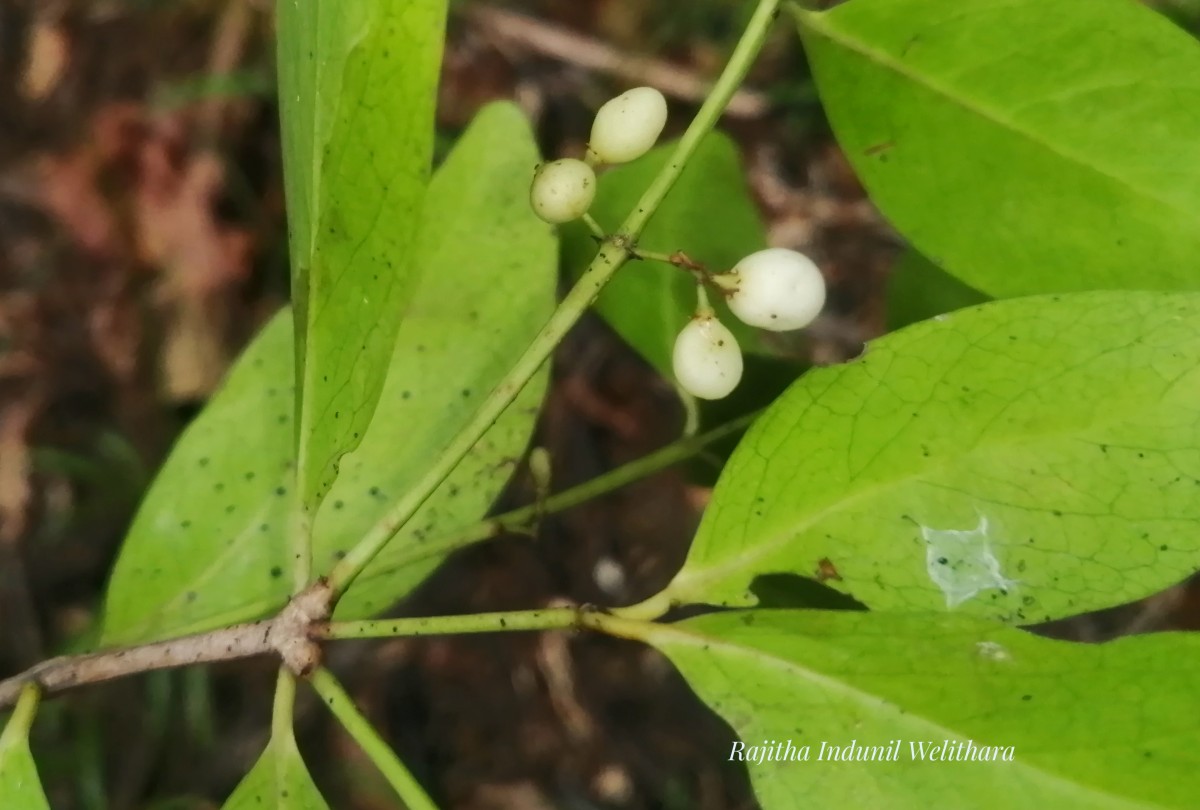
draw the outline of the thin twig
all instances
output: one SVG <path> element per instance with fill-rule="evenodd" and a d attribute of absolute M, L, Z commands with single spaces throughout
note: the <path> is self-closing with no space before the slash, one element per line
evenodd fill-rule
<path fill-rule="evenodd" d="M 409 638 L 433 635 L 539 631 L 568 629 L 577 625 L 582 609 L 575 607 L 556 607 L 522 611 L 511 611 L 443 616 L 334 622 L 313 625 L 311 637 L 321 640 L 335 640 L 402 637 Z"/>
<path fill-rule="evenodd" d="M 83 685 L 99 683 L 140 673 L 189 665 L 237 660 L 272 653 L 279 654 L 285 666 L 295 674 L 307 674 L 320 663 L 320 649 L 310 638 L 311 627 L 328 620 L 330 609 L 330 590 L 322 579 L 289 602 L 279 614 L 270 619 L 159 642 L 80 655 L 58 657 L 44 662 L 18 675 L 0 682 L 0 711 L 13 705 L 25 685 L 35 682 L 47 696 Z"/>
<path fill-rule="evenodd" d="M 244 57 L 254 29 L 256 11 L 244 0 L 228 0 L 217 25 L 210 50 L 206 73 L 211 79 L 227 76 L 237 69 Z M 208 138 L 217 140 L 233 105 L 229 98 L 217 98 L 207 95 L 201 103 L 199 125 L 200 131 Z"/>
<path fill-rule="evenodd" d="M 99 683 L 139 673 L 194 664 L 241 659 L 271 653 L 270 632 L 274 620 L 267 620 L 145 645 L 74 656 L 63 656 L 47 660 L 21 674 L 0 682 L 0 710 L 12 706 L 27 683 L 37 683 L 47 696 L 82 685 Z"/>
<path fill-rule="evenodd" d="M 528 531 L 540 516 L 561 512 L 618 489 L 693 456 L 704 447 L 736 434 L 746 428 L 761 414 L 761 410 L 747 414 L 699 435 L 694 435 L 694 427 L 682 438 L 651 453 L 535 503 L 453 530 L 445 535 L 415 544 L 364 576 L 365 581 L 394 576 L 396 571 L 432 557 L 443 556 L 466 546 L 508 532 Z"/>
<path fill-rule="evenodd" d="M 377 623 L 338 623 L 338 631 L 331 632 L 317 621 L 326 595 L 319 584 L 310 589 L 308 608 L 299 614 L 292 611 L 290 628 L 283 632 L 280 617 L 138 647 L 51 659 L 0 683 L 0 711 L 14 704 L 24 684 L 37 682 L 47 694 L 153 670 L 251 657 L 276 652 L 289 638 L 289 658 L 299 662 L 296 667 L 312 666 L 310 638 L 325 639 L 344 637 L 340 633 L 362 633 L 364 638 L 373 635 L 368 628 L 389 625 L 392 629 L 375 631 L 377 635 L 423 635 L 422 620 L 407 620 L 402 632 L 395 619 Z M 678 440 L 648 455 L 531 505 L 467 526 L 420 546 L 414 553 L 395 560 L 375 575 L 385 576 L 426 556 L 440 555 L 507 530 L 512 531 L 527 527 L 540 513 L 556 513 L 612 491 L 691 456 L 701 448 L 745 429 L 759 414 L 755 411 L 700 435 Z M 435 621 L 429 623 L 428 632 L 467 632 Z M 487 614 L 481 627 L 487 630 Z M 511 629 L 519 629 L 519 618 Z"/>
<path fill-rule="evenodd" d="M 527 16 L 491 6 L 471 5 L 464 10 L 465 17 L 492 35 L 544 55 L 594 71 L 607 73 L 631 82 L 656 87 L 665 94 L 690 102 L 701 102 L 708 95 L 712 83 L 668 61 L 623 52 L 597 40 Z M 729 116 L 741 118 L 759 118 L 769 111 L 770 103 L 766 94 L 742 88 L 733 94 L 725 111 Z"/>

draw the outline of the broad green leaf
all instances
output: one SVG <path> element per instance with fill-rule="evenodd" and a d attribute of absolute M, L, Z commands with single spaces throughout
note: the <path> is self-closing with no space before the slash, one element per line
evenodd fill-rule
<path fill-rule="evenodd" d="M 343 473 L 316 521 L 317 567 L 327 569 L 383 512 L 382 503 L 393 501 L 421 477 L 430 463 L 467 422 L 549 318 L 555 306 L 557 241 L 554 229 L 538 220 L 527 203 L 530 168 L 539 160 L 527 122 L 515 105 L 499 104 L 485 108 L 439 172 L 431 188 L 418 256 L 426 272 L 400 329 L 399 345 L 407 349 L 395 356 L 377 418 L 361 447 L 343 461 Z M 409 533 L 392 541 L 356 581 L 338 607 L 338 618 L 361 618 L 383 610 L 417 584 L 447 553 L 435 545 L 440 536 L 480 518 L 500 493 L 528 443 L 548 380 L 545 366 L 413 520 Z"/>
<path fill-rule="evenodd" d="M 1040 622 L 1137 599 L 1180 581 L 1200 564 L 1200 294 L 1103 292 L 1002 301 L 937 317 L 871 343 L 862 357 L 846 365 L 813 370 L 791 387 L 748 432 L 721 476 L 684 568 L 667 590 L 675 601 L 752 604 L 750 587 L 756 575 L 789 573 L 821 579 L 875 610 L 959 611 L 1021 623 Z"/>
<path fill-rule="evenodd" d="M 35 762 L 30 750 L 28 736 L 33 714 L 35 701 L 23 698 L 0 734 L 0 807 L 22 810 L 49 810 L 49 804 L 40 782 Z"/>
<path fill-rule="evenodd" d="M 1161 16 L 1130 0 L 974 0 L 962 4 L 940 0 L 853 0 L 826 12 L 795 11 L 815 80 L 838 140 L 879 208 L 922 254 L 975 288 L 996 297 L 1105 288 L 1195 289 L 1200 281 L 1200 45 Z"/>
<path fill-rule="evenodd" d="M 888 281 L 886 306 L 888 331 L 894 331 L 913 323 L 991 300 L 986 296 L 938 267 L 916 251 L 909 249 L 898 260 Z"/>
<path fill-rule="evenodd" d="M 760 802 L 771 810 L 820 807 L 914 809 L 936 806 L 981 810 L 1052 807 L 1103 810 L 1194 807 L 1200 786 L 1200 752 L 1195 745 L 1194 718 L 1200 709 L 1200 684 L 1193 675 L 1200 664 L 1200 638 L 1182 634 L 1129 638 L 1103 645 L 1078 645 L 1044 639 L 993 623 L 964 617 L 762 610 L 708 615 L 651 631 L 645 638 L 669 656 L 701 698 L 730 723 L 742 741 L 730 740 L 730 758 L 744 759 Z"/>
<path fill-rule="evenodd" d="M 538 158 L 527 124 L 515 108 L 504 103 L 484 109 L 432 181 L 416 252 L 426 272 L 404 315 L 379 407 L 359 449 L 342 461 L 343 473 L 316 519 L 315 567 L 325 571 L 420 475 L 499 380 L 549 316 L 554 304 L 556 248 L 553 230 L 532 216 L 527 200 L 528 173 Z M 223 388 L 177 444 L 137 516 L 118 561 L 108 593 L 103 642 L 111 645 L 163 638 L 259 617 L 284 604 L 289 590 L 285 542 L 291 457 L 291 342 L 288 316 L 280 315 L 236 364 Z M 501 490 L 528 441 L 547 380 L 545 369 L 528 386 L 414 519 L 355 584 L 339 606 L 339 616 L 363 616 L 401 598 L 447 551 L 433 544 L 441 536 L 479 519 Z"/>
<path fill-rule="evenodd" d="M 286 569 L 286 529 L 294 478 L 292 325 L 290 311 L 283 311 L 270 322 L 235 363 L 219 391 L 179 439 L 138 510 L 115 565 L 106 597 L 101 644 L 127 644 L 155 640 L 248 620 L 284 603 L 291 588 Z"/>
<path fill-rule="evenodd" d="M 302 507 L 313 514 L 336 476 L 339 458 L 357 445 L 371 420 L 386 375 L 401 314 L 422 269 L 411 260 L 432 156 L 436 94 L 446 14 L 446 0 L 380 0 L 348 3 L 337 0 L 287 0 L 279 4 L 279 78 L 294 300 L 299 414 L 299 482 Z"/>
<path fill-rule="evenodd" d="M 273 736 L 265 751 L 223 806 L 223 810 L 328 810 L 328 806 L 315 785 L 296 747 L 295 741 L 291 734 Z"/>
<path fill-rule="evenodd" d="M 763 226 L 747 189 L 737 148 L 726 136 L 714 132 L 703 141 L 667 198 L 658 208 L 638 243 L 644 250 L 669 253 L 681 250 L 716 273 L 730 269 L 743 257 L 766 246 Z M 689 273 L 658 261 L 633 262 L 617 273 L 598 298 L 596 308 L 617 333 L 668 379 L 673 378 L 671 356 L 676 336 L 693 315 L 697 304 L 696 285 Z M 616 230 L 669 158 L 675 144 L 665 144 L 633 163 L 603 173 L 590 212 L 605 229 Z M 582 223 L 564 228 L 563 252 L 566 266 L 571 274 L 579 274 L 597 254 L 597 244 Z M 767 351 L 758 332 L 735 319 L 722 304 L 713 300 L 745 351 Z"/>

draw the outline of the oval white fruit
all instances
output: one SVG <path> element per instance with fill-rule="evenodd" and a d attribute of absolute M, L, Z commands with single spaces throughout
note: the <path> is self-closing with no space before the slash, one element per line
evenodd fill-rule
<path fill-rule="evenodd" d="M 733 334 L 711 314 L 696 316 L 685 326 L 676 339 L 673 352 L 673 369 L 680 386 L 694 396 L 703 399 L 720 399 L 732 392 L 740 380 L 743 372 L 743 357 Z"/>
<path fill-rule="evenodd" d="M 596 181 L 594 170 L 583 161 L 571 158 L 566 158 L 545 163 L 538 167 L 531 185 L 530 198 L 531 206 L 538 217 L 552 224 L 560 224 L 578 219 L 589 209 L 595 195 Z"/>
<path fill-rule="evenodd" d="M 788 331 L 807 327 L 817 316 L 825 304 L 826 288 L 823 276 L 815 263 L 801 252 L 780 248 L 770 248 L 752 254 L 742 259 L 721 281 L 722 285 L 734 287 L 727 300 L 730 308 L 739 319 L 750 325 L 774 331 Z"/>
<path fill-rule="evenodd" d="M 666 100 L 656 88 L 638 86 L 606 102 L 595 115 L 588 147 L 601 162 L 612 164 L 629 162 L 645 154 L 656 142 L 666 123 L 668 113 Z"/>

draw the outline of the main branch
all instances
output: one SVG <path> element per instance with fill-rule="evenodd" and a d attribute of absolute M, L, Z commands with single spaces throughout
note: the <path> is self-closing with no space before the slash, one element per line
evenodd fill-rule
<path fill-rule="evenodd" d="M 285 666 L 296 674 L 307 674 L 320 663 L 320 648 L 310 637 L 312 627 L 325 621 L 330 615 L 330 593 L 327 585 L 321 580 L 297 596 L 274 618 L 160 642 L 81 655 L 57 657 L 44 662 L 18 675 L 0 682 L 0 710 L 14 706 L 26 684 L 36 683 L 44 694 L 51 695 L 84 685 L 99 683 L 140 673 L 189 665 L 235 660 L 274 653 L 280 656 Z"/>
<path fill-rule="evenodd" d="M 239 625 L 207 633 L 139 646 L 83 655 L 63 656 L 48 660 L 16 676 L 0 682 L 0 711 L 14 705 L 24 686 L 29 683 L 37 683 L 45 694 L 50 695 L 75 687 L 107 681 L 143 672 L 195 664 L 241 659 L 274 652 L 268 641 L 273 620 Z"/>

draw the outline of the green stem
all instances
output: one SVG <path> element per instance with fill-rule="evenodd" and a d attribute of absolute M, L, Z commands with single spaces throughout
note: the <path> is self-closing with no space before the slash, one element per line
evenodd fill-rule
<path fill-rule="evenodd" d="M 590 213 L 585 212 L 582 216 L 583 221 L 589 229 L 594 237 L 599 241 L 603 241 L 607 238 L 607 234 L 602 227 L 594 218 Z"/>
<path fill-rule="evenodd" d="M 538 517 L 563 511 L 629 484 L 690 457 L 707 445 L 742 431 L 757 418 L 761 411 L 757 411 L 738 418 L 698 436 L 689 435 L 647 455 L 550 497 L 539 503 L 522 507 L 492 518 L 485 519 L 448 534 L 413 547 L 408 553 L 389 560 L 389 564 L 371 572 L 371 578 L 383 577 L 421 560 L 443 555 L 506 531 L 519 531 L 527 528 Z M 694 432 L 693 417 L 689 415 L 688 432 Z"/>
<path fill-rule="evenodd" d="M 650 643 L 655 634 L 678 632 L 671 630 L 670 626 L 651 621 L 649 616 L 635 618 L 604 613 L 581 613 L 578 623 L 580 627 L 602 633 L 614 637 Z"/>
<path fill-rule="evenodd" d="M 274 698 L 272 717 L 272 739 L 281 741 L 286 740 L 294 740 L 293 723 L 293 718 L 296 689 L 296 681 L 291 672 L 285 667 L 280 667 Z"/>
<path fill-rule="evenodd" d="M 314 636 L 324 640 L 338 640 L 384 638 L 407 638 L 436 635 L 454 635 L 496 632 L 522 632 L 556 630 L 587 629 L 617 637 L 644 640 L 660 626 L 652 620 L 662 614 L 643 609 L 636 613 L 610 612 L 584 607 L 566 607 L 523 611 L 515 611 L 449 616 L 337 622 L 332 622 L 316 630 Z M 656 600 L 652 599 L 642 604 L 647 605 Z"/>
<path fill-rule="evenodd" d="M 638 247 L 632 247 L 631 251 L 634 259 L 641 260 L 656 261 L 667 264 L 676 269 L 689 273 L 698 285 L 712 284 L 714 280 L 713 276 L 704 266 L 693 261 L 682 252 L 678 252 L 669 254 L 655 251 L 646 251 Z"/>
<path fill-rule="evenodd" d="M 499 612 L 451 616 L 332 622 L 320 629 L 317 633 L 321 639 L 332 640 L 421 636 L 566 629 L 578 625 L 580 612 L 577 608 L 550 608 L 540 610 Z"/>
<path fill-rule="evenodd" d="M 701 416 L 698 399 L 674 380 L 676 391 L 684 410 L 685 420 L 683 428 L 683 436 L 689 438 L 694 437 L 700 426 Z M 751 417 L 757 417 L 759 412 L 755 412 Z"/>
<path fill-rule="evenodd" d="M 635 255 L 637 259 L 649 261 L 655 261 L 677 267 L 679 266 L 674 254 L 656 251 L 650 251 L 644 250 L 639 247 L 635 251 Z"/>
<path fill-rule="evenodd" d="M 560 512 L 617 489 L 690 457 L 705 446 L 742 431 L 761 414 L 761 410 L 747 414 L 698 436 L 691 436 L 673 442 L 658 450 L 548 498 L 540 506 L 536 504 L 514 510 L 478 525 L 499 526 L 505 529 L 519 528 L 527 525 L 530 520 L 539 514 Z"/>
<path fill-rule="evenodd" d="M 669 161 L 637 203 L 619 231 L 635 241 L 676 181 L 703 138 L 711 131 L 759 53 L 778 11 L 780 0 L 760 0 L 743 34 L 723 71 L 702 106 L 677 145 Z"/>
<path fill-rule="evenodd" d="M 433 802 L 420 784 L 357 707 L 338 681 L 328 670 L 321 668 L 315 672 L 310 681 L 313 687 L 346 730 L 355 740 L 389 782 L 409 810 L 438 810 L 437 805 Z"/>
<path fill-rule="evenodd" d="M 668 162 L 642 196 L 616 234 L 609 239 L 517 362 L 418 482 L 362 538 L 330 573 L 329 580 L 336 601 L 399 530 L 409 521 L 509 405 L 616 272 L 630 257 L 628 246 L 633 245 L 682 172 L 705 135 L 710 132 L 760 50 L 781 0 L 761 0 L 727 65 L 697 115 L 680 140 Z"/>
<path fill-rule="evenodd" d="M 36 683 L 31 682 L 25 685 L 21 692 L 14 709 L 0 736 L 0 752 L 6 751 L 18 741 L 24 741 L 28 738 L 40 699 L 40 689 Z"/>

